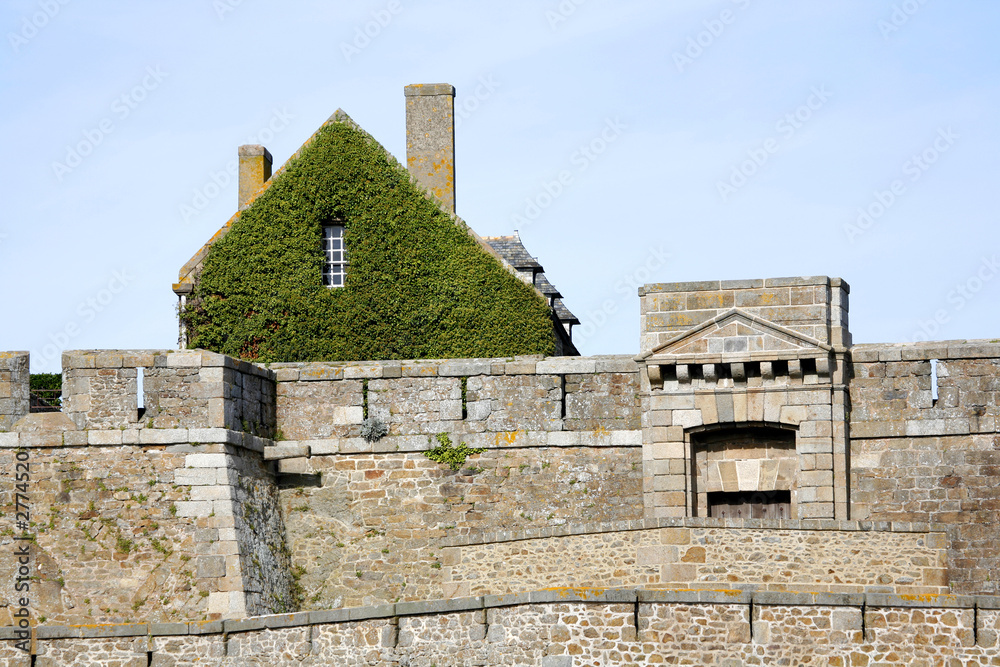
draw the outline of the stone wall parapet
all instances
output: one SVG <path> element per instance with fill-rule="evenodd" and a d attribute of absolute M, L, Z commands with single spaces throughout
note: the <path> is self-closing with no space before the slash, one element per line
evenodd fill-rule
<path fill-rule="evenodd" d="M 249 433 L 222 428 L 176 428 L 148 429 L 97 429 L 56 431 L 43 433 L 17 432 L 0 433 L 0 448 L 11 448 L 100 447 L 123 445 L 154 446 L 226 444 L 261 453 L 271 448 L 273 441 Z"/>
<path fill-rule="evenodd" d="M 855 346 L 851 351 L 853 376 L 849 385 L 851 401 L 851 436 L 853 440 L 879 438 L 969 435 L 1000 432 L 1000 384 L 995 379 L 1000 370 L 1000 343 L 989 341 L 947 341 L 940 343 L 921 343 L 897 345 L 873 345 Z"/>
<path fill-rule="evenodd" d="M 874 521 L 849 521 L 828 519 L 776 520 L 750 519 L 723 519 L 703 517 L 662 517 L 625 521 L 581 524 L 573 523 L 556 526 L 510 531 L 451 536 L 441 541 L 441 547 L 452 547 L 522 541 L 542 538 L 668 528 L 709 528 L 820 531 L 906 533 L 942 533 L 947 530 L 949 524 L 933 523 Z"/>
<path fill-rule="evenodd" d="M 63 352 L 63 412 L 82 430 L 166 428 L 225 428 L 252 432 L 257 435 L 272 436 L 275 430 L 275 373 L 251 363 L 204 350 L 80 350 Z M 138 407 L 140 377 L 142 382 L 143 410 Z"/>
<path fill-rule="evenodd" d="M 546 358 L 539 356 L 486 359 L 282 363 L 269 365 L 277 380 L 277 426 L 284 440 L 311 444 L 313 454 L 404 451 L 421 451 L 435 446 L 426 439 L 443 432 L 463 439 L 471 447 L 501 447 L 518 439 L 518 446 L 592 446 L 580 440 L 588 433 L 595 436 L 593 446 L 641 445 L 615 435 L 611 440 L 599 437 L 611 432 L 636 431 L 640 428 L 640 386 L 638 364 L 628 355 L 598 357 Z M 389 437 L 372 444 L 362 440 L 360 430 L 366 416 L 384 421 L 389 428 Z M 574 437 L 563 435 L 548 437 L 546 433 L 581 433 Z"/>
<path fill-rule="evenodd" d="M 858 344 L 850 348 L 851 359 L 856 363 L 890 362 L 895 361 L 919 361 L 959 359 L 1000 359 L 1000 341 L 982 339 L 980 340 L 958 340 L 904 343 Z"/>
<path fill-rule="evenodd" d="M 575 603 L 594 604 L 642 603 L 715 605 L 724 604 L 784 606 L 865 607 L 911 609 L 965 609 L 1000 610 L 1000 596 L 923 595 L 919 596 L 866 593 L 849 593 L 719 590 L 683 590 L 632 588 L 593 588 L 563 587 L 506 594 L 405 602 L 369 606 L 257 616 L 215 621 L 195 621 L 183 623 L 138 623 L 70 626 L 40 625 L 33 628 L 37 639 L 146 637 L 225 634 L 409 616 L 438 615 L 467 611 L 509 607 Z M 15 639 L 15 627 L 0 627 L 0 640 Z"/>
<path fill-rule="evenodd" d="M 28 352 L 0 352 L 0 432 L 10 430 L 14 423 L 29 413 L 30 403 L 29 388 L 30 384 Z"/>
<path fill-rule="evenodd" d="M 539 354 L 504 358 L 481 358 L 459 359 L 363 361 L 339 362 L 284 362 L 267 364 L 266 368 L 273 371 L 278 382 L 302 382 L 336 380 L 397 378 L 404 377 L 466 377 L 479 375 L 578 374 L 617 372 L 638 372 L 639 366 L 630 355 L 605 355 L 585 357 L 544 357 Z"/>

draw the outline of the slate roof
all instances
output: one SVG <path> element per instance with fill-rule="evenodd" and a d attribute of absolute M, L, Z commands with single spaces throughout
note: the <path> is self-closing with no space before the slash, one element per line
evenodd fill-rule
<path fill-rule="evenodd" d="M 563 303 L 561 294 L 555 286 L 545 276 L 543 267 L 535 258 L 530 255 L 520 240 L 519 236 L 516 231 L 513 236 L 483 237 L 484 241 L 488 244 L 509 264 L 520 271 L 532 271 L 534 275 L 534 286 L 549 299 L 557 319 L 564 324 L 580 324 L 579 320 Z"/>
<path fill-rule="evenodd" d="M 514 236 L 494 237 L 483 237 L 487 242 L 492 247 L 512 266 L 517 270 L 532 269 L 541 272 L 544 268 L 527 251 L 521 242 L 516 232 Z"/>

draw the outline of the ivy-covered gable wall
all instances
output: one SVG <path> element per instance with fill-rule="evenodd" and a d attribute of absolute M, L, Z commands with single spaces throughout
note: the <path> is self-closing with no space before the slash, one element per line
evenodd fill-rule
<path fill-rule="evenodd" d="M 482 357 L 553 353 L 553 326 L 547 302 L 531 287 L 521 282 L 483 249 L 471 235 L 413 184 L 408 173 L 375 140 L 348 121 L 327 123 L 232 225 L 227 234 L 213 244 L 181 316 L 188 331 L 188 345 L 260 362 L 291 361 Z M 344 224 L 349 263 L 345 287 L 332 289 L 322 285 L 322 224 Z"/>

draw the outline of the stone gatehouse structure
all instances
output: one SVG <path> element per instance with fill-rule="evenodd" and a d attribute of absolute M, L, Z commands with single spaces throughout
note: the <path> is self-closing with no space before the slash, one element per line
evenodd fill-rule
<path fill-rule="evenodd" d="M 17 561 L 0 559 L 2 659 L 11 665 L 492 664 L 530 665 L 641 664 L 686 660 L 699 664 L 997 664 L 1000 615 L 998 372 L 1000 344 L 989 340 L 855 346 L 848 331 L 848 285 L 841 279 L 818 277 L 646 285 L 641 291 L 641 344 L 637 355 L 253 364 L 202 350 L 73 351 L 63 356 L 63 405 L 61 413 L 29 414 L 27 354 L 0 353 L 0 470 L 4 471 L 2 550 L 17 548 L 15 464 L 28 460 L 31 521 L 30 655 L 18 649 Z M 425 455 L 445 445 L 479 449 L 454 469 Z M 389 428 L 384 438 L 363 438 L 363 422 L 377 419 Z"/>

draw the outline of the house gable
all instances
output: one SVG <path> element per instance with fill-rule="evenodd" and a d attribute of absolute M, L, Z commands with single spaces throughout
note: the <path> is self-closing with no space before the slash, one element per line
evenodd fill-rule
<path fill-rule="evenodd" d="M 255 194 L 248 207 L 240 212 L 186 265 L 175 291 L 187 297 L 181 313 L 190 345 L 259 361 L 278 361 L 493 356 L 552 353 L 554 342 L 549 306 L 534 288 L 525 284 L 466 225 L 435 203 L 386 150 L 339 111 Z M 346 286 L 335 290 L 322 286 L 322 256 L 320 242 L 322 225 L 334 222 L 343 223 L 350 264 Z"/>

